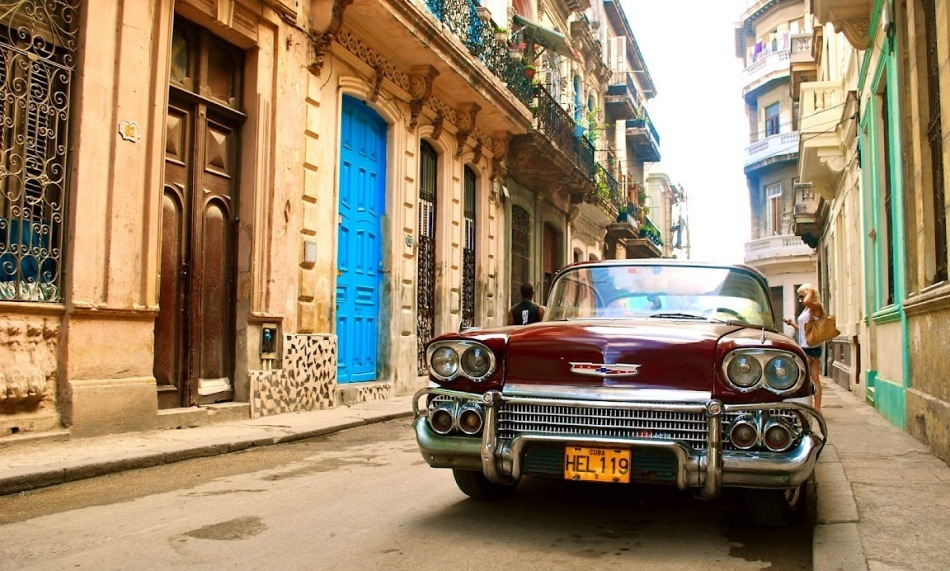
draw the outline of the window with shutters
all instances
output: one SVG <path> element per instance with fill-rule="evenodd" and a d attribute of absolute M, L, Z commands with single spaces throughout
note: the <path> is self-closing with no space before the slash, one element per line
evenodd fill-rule
<path fill-rule="evenodd" d="M 70 105 L 71 82 L 75 65 L 79 0 L 6 0 L 0 8 L 0 153 L 0 300 L 47 302 L 62 302 L 62 257 L 67 191 L 67 140 Z"/>

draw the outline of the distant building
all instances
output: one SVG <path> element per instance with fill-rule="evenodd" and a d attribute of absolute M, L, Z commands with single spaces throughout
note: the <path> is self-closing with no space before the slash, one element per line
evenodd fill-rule
<path fill-rule="evenodd" d="M 803 15 L 803 0 L 760 0 L 748 3 L 735 30 L 736 56 L 744 62 L 742 95 L 744 99 L 749 123 L 749 145 L 746 149 L 744 167 L 749 192 L 751 221 L 751 239 L 745 246 L 745 262 L 761 270 L 769 279 L 773 304 L 778 324 L 785 318 L 794 317 L 801 311 L 794 294 L 800 284 L 816 281 L 816 254 L 793 231 L 794 190 L 798 179 L 799 130 L 796 107 L 791 96 L 790 54 L 796 38 L 812 35 L 810 24 Z M 787 333 L 793 333 L 790 327 L 784 326 Z"/>

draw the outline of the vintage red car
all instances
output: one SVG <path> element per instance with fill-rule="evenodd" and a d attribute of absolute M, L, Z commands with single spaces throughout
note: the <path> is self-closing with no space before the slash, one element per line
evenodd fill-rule
<path fill-rule="evenodd" d="M 552 284 L 543 321 L 528 326 L 465 330 L 435 338 L 427 348 L 431 386 L 416 393 L 414 426 L 421 453 L 431 467 L 452 469 L 459 489 L 475 499 L 497 499 L 511 492 L 524 475 L 597 482 L 666 484 L 697 491 L 702 498 L 715 499 L 724 487 L 744 488 L 751 518 L 761 525 L 777 526 L 795 523 L 803 510 L 806 486 L 827 436 L 824 419 L 812 405 L 813 390 L 801 348 L 775 328 L 767 280 L 756 270 L 743 266 L 702 264 L 683 261 L 610 260 L 575 264 L 560 271 Z"/>

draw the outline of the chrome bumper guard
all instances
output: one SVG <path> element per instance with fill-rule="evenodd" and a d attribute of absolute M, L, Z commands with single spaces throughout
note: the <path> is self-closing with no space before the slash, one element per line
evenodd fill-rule
<path fill-rule="evenodd" d="M 723 487 L 772 488 L 782 489 L 796 487 L 808 478 L 827 439 L 827 426 L 821 414 L 811 406 L 796 401 L 732 405 L 713 399 L 703 403 L 645 403 L 538 398 L 505 395 L 497 391 L 489 391 L 483 395 L 438 388 L 426 388 L 417 392 L 413 398 L 414 425 L 420 452 L 431 467 L 481 471 L 492 482 L 507 482 L 522 478 L 524 452 L 527 446 L 538 443 L 553 443 L 577 446 L 612 446 L 664 449 L 673 453 L 677 459 L 676 486 L 680 489 L 699 488 L 702 497 L 709 499 L 717 497 Z M 656 411 L 705 413 L 707 418 L 707 449 L 698 450 L 675 441 L 632 438 L 615 438 L 532 434 L 520 435 L 510 440 L 498 439 L 498 410 L 502 403 Z M 812 422 L 805 423 L 800 443 L 785 452 L 724 451 L 722 447 L 722 417 L 728 413 L 754 412 L 764 409 L 798 411 L 818 423 L 818 433 L 814 433 Z M 440 435 L 433 431 L 426 421 L 427 407 L 419 407 L 420 399 L 438 395 L 480 402 L 485 408 L 485 421 L 481 437 Z"/>

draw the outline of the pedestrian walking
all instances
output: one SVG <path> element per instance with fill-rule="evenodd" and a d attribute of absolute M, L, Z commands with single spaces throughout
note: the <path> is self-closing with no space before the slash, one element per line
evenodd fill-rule
<path fill-rule="evenodd" d="M 821 409 L 821 384 L 819 380 L 819 363 L 822 353 L 822 342 L 815 346 L 810 346 L 807 342 L 805 334 L 805 324 L 815 319 L 819 319 L 826 314 L 819 298 L 819 292 L 809 283 L 800 285 L 797 291 L 798 300 L 804 307 L 797 319 L 797 323 L 791 319 L 784 319 L 785 323 L 796 329 L 797 341 L 806 354 L 809 370 L 809 375 L 814 387 L 814 405 L 816 409 Z"/>
<path fill-rule="evenodd" d="M 520 291 L 522 298 L 521 302 L 515 305 L 509 310 L 508 321 L 508 325 L 525 325 L 541 321 L 544 315 L 544 307 L 533 302 L 534 290 L 533 285 L 529 283 L 523 283 L 520 287 Z"/>

